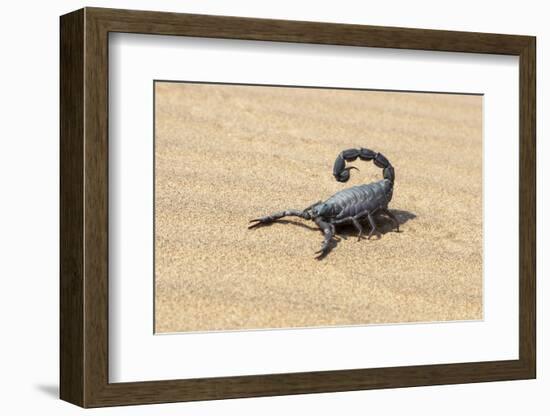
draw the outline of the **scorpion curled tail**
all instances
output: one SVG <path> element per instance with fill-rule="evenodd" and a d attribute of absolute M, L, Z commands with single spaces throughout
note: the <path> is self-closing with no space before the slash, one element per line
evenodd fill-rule
<path fill-rule="evenodd" d="M 354 167 L 345 167 L 346 161 L 349 162 L 354 161 L 358 158 L 365 161 L 373 160 L 375 165 L 383 169 L 383 175 L 384 179 L 388 180 L 393 184 L 395 177 L 395 173 L 393 167 L 384 155 L 365 148 L 358 149 L 348 149 L 341 152 L 336 159 L 333 168 L 333 174 L 337 181 L 342 182 L 347 182 L 350 177 L 350 169 L 358 169 Z"/>

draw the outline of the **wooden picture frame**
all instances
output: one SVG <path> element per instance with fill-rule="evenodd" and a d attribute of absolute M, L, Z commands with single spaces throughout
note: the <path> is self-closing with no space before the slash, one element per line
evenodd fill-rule
<path fill-rule="evenodd" d="M 83 407 L 90 407 L 345 391 L 536 378 L 535 271 L 536 236 L 535 63 L 536 43 L 534 37 L 522 36 L 291 21 L 92 8 L 86 8 L 62 16 L 60 20 L 61 112 L 60 199 L 60 395 L 62 399 Z M 123 383 L 110 383 L 108 376 L 108 43 L 109 32 L 114 32 L 322 44 L 510 55 L 519 56 L 520 76 L 520 113 L 519 258 L 519 359 L 515 360 L 330 371 Z"/>

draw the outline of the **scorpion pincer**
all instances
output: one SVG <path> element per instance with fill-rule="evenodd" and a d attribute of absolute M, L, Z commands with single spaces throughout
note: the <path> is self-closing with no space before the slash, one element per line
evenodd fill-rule
<path fill-rule="evenodd" d="M 399 224 L 394 214 L 388 209 L 388 205 L 392 198 L 395 176 L 394 168 L 383 154 L 364 148 L 344 150 L 338 155 L 334 163 L 333 174 L 336 180 L 340 182 L 347 182 L 350 177 L 350 170 L 358 168 L 352 167 L 346 167 L 346 162 L 354 161 L 358 158 L 365 161 L 372 161 L 375 165 L 383 170 L 383 179 L 372 183 L 355 186 L 339 191 L 324 201 L 319 201 L 302 210 L 296 210 L 292 209 L 279 212 L 251 220 L 249 228 L 269 224 L 286 216 L 294 216 L 314 221 L 324 234 L 324 238 L 321 249 L 315 253 L 318 259 L 323 257 L 330 251 L 331 243 L 335 234 L 335 225 L 350 223 L 358 230 L 358 240 L 362 238 L 363 230 L 361 221 L 367 220 L 371 228 L 368 235 L 368 240 L 378 230 L 374 219 L 375 215 L 385 215 L 391 220 L 398 233 Z"/>

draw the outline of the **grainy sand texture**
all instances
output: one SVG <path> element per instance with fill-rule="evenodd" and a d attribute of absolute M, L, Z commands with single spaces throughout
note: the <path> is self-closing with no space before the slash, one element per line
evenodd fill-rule
<path fill-rule="evenodd" d="M 155 332 L 174 332 L 330 326 L 482 319 L 482 96 L 157 82 L 155 93 Z M 332 176 L 332 165 L 340 150 L 365 146 L 386 155 L 396 169 L 396 182 L 390 208 L 399 219 L 401 232 L 394 232 L 388 219 L 379 218 L 380 238 L 357 241 L 354 228 L 340 228 L 339 240 L 327 257 L 320 261 L 313 258 L 324 237 L 314 223 L 295 218 L 248 231 L 248 220 L 288 208 L 302 209 L 344 188 L 381 179 L 382 171 L 371 162 L 357 161 L 349 183 L 337 183 Z"/>

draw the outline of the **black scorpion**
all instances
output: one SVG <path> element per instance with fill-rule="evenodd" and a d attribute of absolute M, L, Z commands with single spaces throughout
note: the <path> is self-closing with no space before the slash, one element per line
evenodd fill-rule
<path fill-rule="evenodd" d="M 335 225 L 350 223 L 358 230 L 358 240 L 362 238 L 363 230 L 361 221 L 367 219 L 371 228 L 368 236 L 368 240 L 377 230 L 374 216 L 380 214 L 388 216 L 399 233 L 399 224 L 394 214 L 388 209 L 388 205 L 392 198 L 395 176 L 394 168 L 383 154 L 364 148 L 359 149 L 348 149 L 341 152 L 334 163 L 333 174 L 336 180 L 340 182 L 347 182 L 350 177 L 350 170 L 358 168 L 352 167 L 346 167 L 346 162 L 354 161 L 358 158 L 365 161 L 372 161 L 378 167 L 383 169 L 383 179 L 372 183 L 355 186 L 339 191 L 326 200 L 317 202 L 302 210 L 287 210 L 251 220 L 248 228 L 253 228 L 260 225 L 268 224 L 287 216 L 294 216 L 309 220 L 313 220 L 324 233 L 324 239 L 321 249 L 314 254 L 318 254 L 317 258 L 322 258 L 329 252 L 331 243 L 335 233 Z"/>

